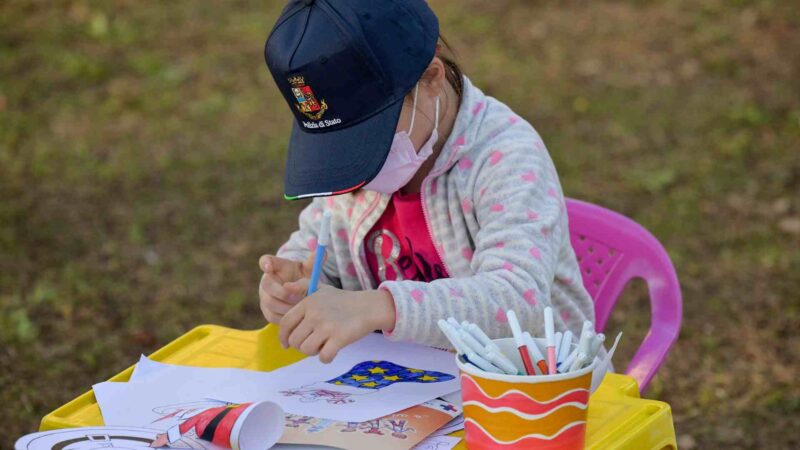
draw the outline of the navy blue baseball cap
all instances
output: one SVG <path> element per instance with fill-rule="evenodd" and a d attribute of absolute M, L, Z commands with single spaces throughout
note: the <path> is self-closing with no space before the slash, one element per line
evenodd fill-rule
<path fill-rule="evenodd" d="M 378 174 L 388 155 L 406 94 L 412 90 L 434 57 L 439 35 L 438 19 L 424 0 L 293 0 L 288 3 L 268 37 L 265 47 L 266 64 L 295 117 L 290 138 L 285 177 L 285 198 L 290 199 L 341 194 L 357 189 L 370 181 Z"/>

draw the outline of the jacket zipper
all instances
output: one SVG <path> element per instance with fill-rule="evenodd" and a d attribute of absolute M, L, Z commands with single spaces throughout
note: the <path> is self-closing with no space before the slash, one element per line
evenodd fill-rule
<path fill-rule="evenodd" d="M 421 193 L 421 200 L 424 220 L 425 220 L 429 236 L 431 240 L 434 244 L 434 248 L 445 269 L 449 277 L 453 277 L 453 274 L 448 267 L 445 259 L 439 248 L 438 242 L 435 238 L 433 232 L 430 222 L 425 192 L 431 178 L 438 176 L 446 171 L 451 167 L 452 159 L 456 152 L 452 152 L 446 164 L 438 171 L 434 173 L 430 173 L 424 178 Z"/>
<path fill-rule="evenodd" d="M 351 253 L 358 256 L 359 262 L 365 266 L 367 265 L 363 247 L 363 245 L 359 245 L 357 249 L 355 246 L 355 238 L 358 233 L 358 230 L 366 218 L 374 209 L 380 201 L 381 197 L 377 195 L 374 201 L 369 206 L 362 216 L 358 220 L 351 236 L 350 243 L 350 249 Z M 369 287 L 373 286 L 371 282 L 365 282 L 361 272 L 358 267 L 355 267 L 358 279 L 362 286 Z M 353 252 L 353 250 L 357 250 L 357 252 Z"/>

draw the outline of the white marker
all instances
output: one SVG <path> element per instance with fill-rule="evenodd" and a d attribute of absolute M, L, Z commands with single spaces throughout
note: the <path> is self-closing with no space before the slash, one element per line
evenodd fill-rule
<path fill-rule="evenodd" d="M 483 331 L 480 327 L 473 323 L 470 323 L 467 328 L 470 333 L 484 346 L 490 345 L 494 348 L 499 348 Z"/>
<path fill-rule="evenodd" d="M 598 333 L 600 334 L 595 335 L 592 343 L 591 343 L 589 356 L 591 361 L 598 355 L 599 349 L 605 341 L 605 335 L 602 333 Z"/>
<path fill-rule="evenodd" d="M 491 363 L 475 353 L 476 352 L 469 352 L 466 356 L 470 363 L 485 371 L 500 374 L 504 374 L 504 372 L 500 369 L 491 364 Z"/>
<path fill-rule="evenodd" d="M 569 371 L 573 371 L 581 369 L 585 364 L 588 357 L 586 354 L 581 352 L 578 355 L 571 365 Z"/>
<path fill-rule="evenodd" d="M 561 364 L 557 371 L 560 373 L 564 373 L 568 372 L 572 364 L 577 357 L 580 350 L 576 346 L 573 350 Z"/>
<path fill-rule="evenodd" d="M 567 357 L 571 351 L 571 347 L 573 334 L 569 329 L 563 333 L 561 343 L 559 346 L 559 350 L 557 354 L 557 368 L 560 367 L 563 362 Z"/>
<path fill-rule="evenodd" d="M 506 373 L 510 375 L 519 375 L 519 371 L 518 371 L 516 366 L 503 355 L 500 354 L 491 349 L 486 352 L 486 357 L 489 362 L 496 366 L 500 368 Z"/>
<path fill-rule="evenodd" d="M 454 329 L 459 330 L 461 329 L 461 325 L 452 317 L 449 317 L 448 316 L 447 321 Z"/>
<path fill-rule="evenodd" d="M 470 334 L 463 329 L 458 330 L 458 334 L 461 339 L 467 346 L 470 350 L 476 353 L 485 358 L 485 351 L 483 346 Z"/>
<path fill-rule="evenodd" d="M 593 326 L 590 321 L 584 321 L 583 328 L 579 340 L 578 345 L 579 351 L 588 355 L 589 355 L 591 350 L 591 344 L 594 339 L 594 335 Z"/>
<path fill-rule="evenodd" d="M 456 350 L 458 354 L 463 355 L 467 353 L 468 349 L 464 343 L 463 343 L 458 335 L 458 332 L 452 328 L 450 324 L 444 320 L 440 319 L 437 323 L 440 328 Z"/>

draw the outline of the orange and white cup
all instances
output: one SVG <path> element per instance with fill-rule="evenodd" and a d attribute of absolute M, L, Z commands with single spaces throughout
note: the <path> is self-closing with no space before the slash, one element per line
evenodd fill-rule
<path fill-rule="evenodd" d="M 524 376 L 489 373 L 463 361 L 460 356 L 455 356 L 460 371 L 467 446 L 472 450 L 522 449 L 541 450 L 546 449 L 579 450 L 584 448 L 587 413 L 593 370 L 597 360 L 582 369 L 561 374 Z M 500 348 L 520 369 L 523 365 L 513 338 L 493 340 Z"/>

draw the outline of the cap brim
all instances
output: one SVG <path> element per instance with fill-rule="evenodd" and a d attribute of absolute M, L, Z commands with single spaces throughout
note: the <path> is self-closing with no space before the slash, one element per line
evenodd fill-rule
<path fill-rule="evenodd" d="M 359 188 L 369 182 L 378 174 L 388 155 L 403 105 L 403 98 L 362 122 L 344 129 L 328 132 L 305 132 L 295 120 L 292 127 L 285 176 L 285 198 L 293 199 L 343 194 Z"/>

